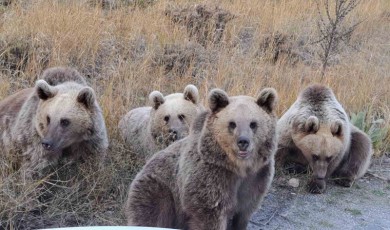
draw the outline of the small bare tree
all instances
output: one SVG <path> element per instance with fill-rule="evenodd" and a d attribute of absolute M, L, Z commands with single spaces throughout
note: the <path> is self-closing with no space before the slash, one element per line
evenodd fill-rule
<path fill-rule="evenodd" d="M 349 26 L 344 26 L 347 15 L 351 13 L 362 0 L 317 0 L 317 7 L 319 18 L 317 22 L 317 27 L 319 31 L 319 39 L 313 43 L 320 44 L 321 50 L 320 57 L 322 62 L 322 66 L 321 77 L 323 79 L 326 70 L 329 64 L 329 60 L 331 56 L 339 51 L 339 47 L 341 40 L 345 43 L 349 40 L 353 32 L 356 28 L 361 22 L 361 21 Z M 322 6 L 325 8 L 325 15 L 321 12 Z M 330 13 L 334 11 L 334 14 Z"/>

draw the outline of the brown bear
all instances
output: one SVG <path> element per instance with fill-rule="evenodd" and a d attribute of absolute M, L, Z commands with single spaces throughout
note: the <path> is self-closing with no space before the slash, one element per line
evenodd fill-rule
<path fill-rule="evenodd" d="M 60 158 L 65 157 L 72 161 L 89 156 L 104 156 L 108 147 L 108 141 L 104 119 L 93 89 L 87 86 L 85 80 L 76 70 L 69 68 L 49 68 L 42 75 L 42 79 L 37 81 L 34 88 L 25 89 L 14 94 L 0 102 L 0 121 L 1 145 L 6 153 L 21 155 L 23 160 L 22 165 L 27 169 L 40 174 L 48 165 L 55 166 Z"/>
<path fill-rule="evenodd" d="M 274 113 L 277 95 L 275 90 L 269 88 L 261 91 L 260 95 L 257 99 L 247 96 L 240 96 L 230 97 L 223 91 L 217 88 L 211 91 L 208 98 L 210 110 L 202 113 L 197 117 L 191 127 L 189 136 L 171 145 L 167 148 L 155 154 L 137 175 L 130 187 L 125 209 L 128 225 L 178 228 L 183 229 L 246 229 L 250 216 L 258 207 L 270 186 L 274 173 L 274 156 L 277 147 L 276 130 L 277 119 Z"/>
<path fill-rule="evenodd" d="M 283 165 L 294 163 L 294 167 L 299 167 L 301 169 L 309 165 L 312 171 L 312 178 L 308 185 L 309 192 L 316 193 L 324 193 L 326 186 L 326 179 L 333 177 L 336 183 L 347 187 L 351 186 L 354 180 L 364 175 L 369 165 L 372 153 L 372 146 L 370 138 L 356 127 L 350 123 L 348 116 L 330 88 L 320 85 L 312 85 L 303 90 L 296 101 L 289 109 L 279 120 L 277 124 L 277 132 L 279 136 L 277 159 Z"/>
<path fill-rule="evenodd" d="M 144 107 L 136 108 L 128 112 L 119 122 L 119 129 L 121 134 L 127 145 L 133 148 L 135 152 L 146 159 L 150 158 L 154 153 L 166 147 L 173 142 L 183 138 L 188 135 L 190 125 L 198 114 L 203 110 L 203 106 L 199 102 L 199 96 L 198 89 L 193 85 L 187 85 L 182 93 L 176 93 L 165 96 L 158 91 L 153 91 L 149 96 L 149 100 L 153 107 Z"/>

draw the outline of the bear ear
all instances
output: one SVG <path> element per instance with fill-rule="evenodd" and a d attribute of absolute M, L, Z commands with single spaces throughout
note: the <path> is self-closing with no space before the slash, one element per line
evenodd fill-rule
<path fill-rule="evenodd" d="M 77 101 L 80 103 L 81 103 L 87 107 L 88 108 L 92 108 L 92 107 L 94 104 L 96 99 L 95 94 L 92 88 L 88 87 L 84 87 L 79 93 L 77 97 Z"/>
<path fill-rule="evenodd" d="M 317 117 L 315 116 L 310 116 L 306 121 L 306 122 L 304 126 L 304 128 L 305 132 L 310 133 L 316 133 L 319 129 L 319 121 Z"/>
<path fill-rule="evenodd" d="M 338 136 L 338 137 L 342 135 L 343 133 L 343 125 L 341 120 L 338 119 L 336 120 L 332 123 L 330 127 L 332 135 L 334 136 Z"/>
<path fill-rule="evenodd" d="M 229 103 L 229 97 L 226 92 L 220 89 L 214 89 L 210 91 L 209 96 L 209 101 L 208 99 L 209 106 L 212 112 L 215 113 L 226 107 Z"/>
<path fill-rule="evenodd" d="M 58 90 L 55 88 L 51 86 L 44 80 L 38 80 L 35 85 L 35 87 L 38 97 L 43 100 L 46 100 L 53 97 L 57 94 Z"/>
<path fill-rule="evenodd" d="M 266 110 L 268 113 L 272 113 L 274 111 L 277 101 L 277 93 L 275 89 L 273 88 L 266 88 L 261 91 L 259 96 L 256 102 L 259 106 Z"/>
<path fill-rule="evenodd" d="M 151 103 L 153 108 L 156 110 L 158 109 L 160 105 L 161 105 L 165 102 L 164 97 L 162 93 L 158 91 L 153 91 L 151 94 L 150 92 L 149 99 Z"/>
<path fill-rule="evenodd" d="M 184 99 L 193 102 L 194 104 L 198 104 L 199 100 L 199 94 L 198 90 L 195 85 L 189 84 L 191 85 L 187 85 L 184 90 Z"/>

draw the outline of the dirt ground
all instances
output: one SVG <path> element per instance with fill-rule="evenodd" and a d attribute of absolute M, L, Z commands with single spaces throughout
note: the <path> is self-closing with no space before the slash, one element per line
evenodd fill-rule
<path fill-rule="evenodd" d="M 341 187 L 331 182 L 327 182 L 327 191 L 323 194 L 317 195 L 308 193 L 305 188 L 307 181 L 307 175 L 276 175 L 271 189 L 264 201 L 261 208 L 253 215 L 248 230 L 273 229 L 341 229 L 345 230 L 349 229 L 374 230 L 390 229 L 390 153 L 386 153 L 383 157 L 373 160 L 369 171 L 364 177 L 360 179 L 350 188 Z M 299 187 L 295 188 L 288 185 L 289 178 L 295 178 L 299 179 Z"/>

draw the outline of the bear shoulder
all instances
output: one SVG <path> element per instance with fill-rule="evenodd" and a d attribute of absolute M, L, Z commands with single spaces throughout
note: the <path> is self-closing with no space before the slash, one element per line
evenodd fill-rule
<path fill-rule="evenodd" d="M 87 83 L 83 76 L 79 73 L 76 69 L 68 67 L 51 67 L 53 68 L 46 69 L 42 74 L 41 79 L 45 80 L 49 85 L 54 86 L 67 82 L 75 82 L 81 85 L 86 86 L 87 86 Z"/>

